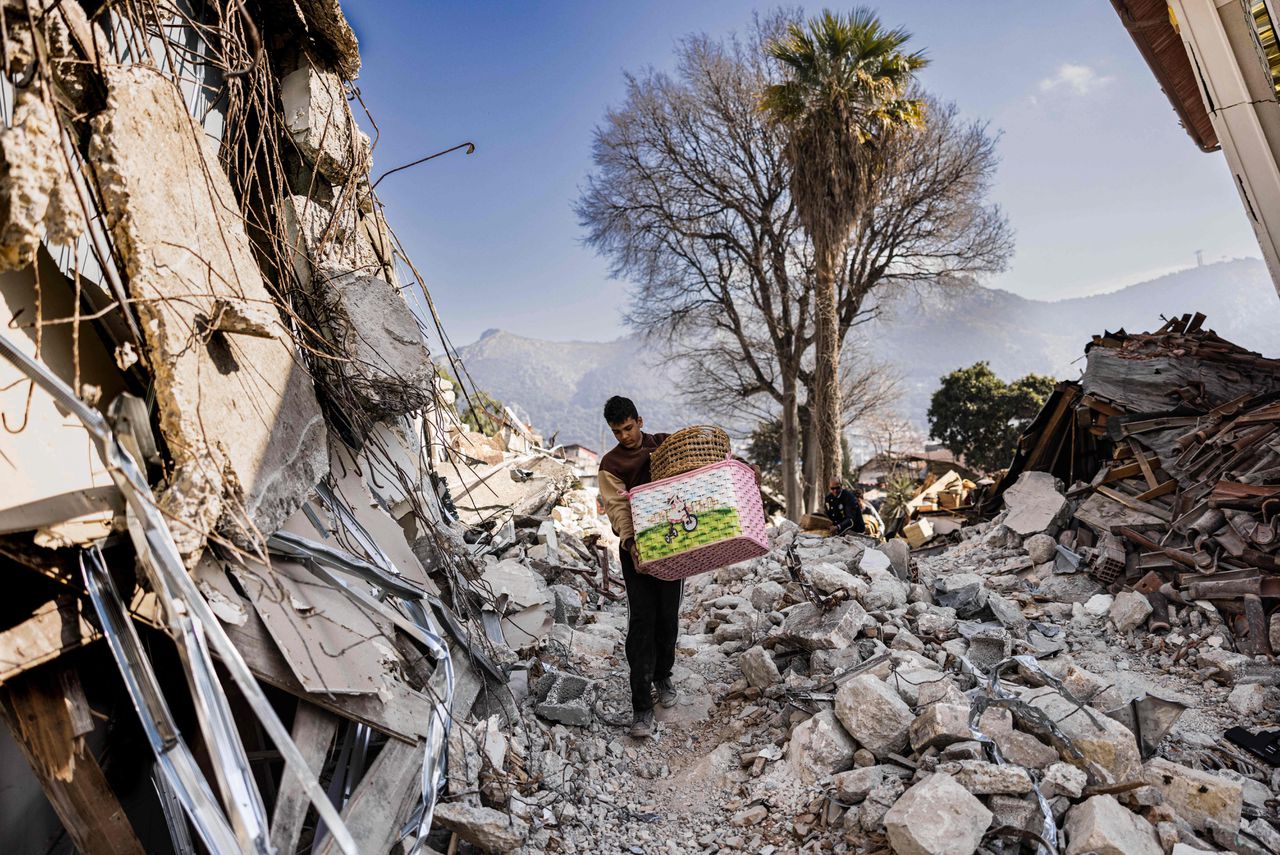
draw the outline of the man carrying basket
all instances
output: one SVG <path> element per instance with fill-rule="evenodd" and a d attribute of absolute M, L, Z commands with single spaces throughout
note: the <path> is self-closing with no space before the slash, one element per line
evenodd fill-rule
<path fill-rule="evenodd" d="M 599 468 L 600 496 L 614 533 L 621 539 L 619 550 L 629 609 L 625 651 L 629 669 L 633 714 L 632 737 L 649 738 L 654 732 L 654 689 L 663 707 L 673 707 L 678 697 L 671 678 L 678 632 L 678 618 L 683 586 L 682 581 L 667 581 L 639 572 L 635 533 L 626 492 L 651 481 L 650 456 L 669 435 L 643 433 L 643 421 L 631 399 L 614 395 L 605 403 L 604 416 L 618 444 L 602 458 Z"/>

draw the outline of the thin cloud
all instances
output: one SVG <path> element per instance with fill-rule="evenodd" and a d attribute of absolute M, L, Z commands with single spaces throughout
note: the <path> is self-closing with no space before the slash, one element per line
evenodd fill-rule
<path fill-rule="evenodd" d="M 1053 75 L 1040 81 L 1038 90 L 1043 93 L 1064 89 L 1079 95 L 1087 95 L 1108 85 L 1113 81 L 1114 77 L 1101 75 L 1092 66 L 1064 63 L 1058 67 Z"/>

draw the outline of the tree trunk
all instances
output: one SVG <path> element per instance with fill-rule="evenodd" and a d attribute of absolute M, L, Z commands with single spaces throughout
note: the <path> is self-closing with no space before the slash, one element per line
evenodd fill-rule
<path fill-rule="evenodd" d="M 807 404 L 800 410 L 802 475 L 802 506 L 809 512 L 822 511 L 821 502 L 822 489 L 818 484 L 820 454 L 819 456 L 813 417 L 813 404 Z"/>
<path fill-rule="evenodd" d="M 797 392 L 795 378 L 786 375 L 783 380 L 783 403 L 781 417 L 781 436 L 782 458 L 781 478 L 787 518 L 798 522 L 804 511 L 799 466 L 799 426 Z"/>
<path fill-rule="evenodd" d="M 815 279 L 815 363 L 814 384 L 815 402 L 814 423 L 821 461 L 819 475 L 820 489 L 825 490 L 828 479 L 841 477 L 842 465 L 841 430 L 842 412 L 839 376 L 840 337 L 838 329 L 838 311 L 835 278 L 837 261 L 842 255 L 842 246 L 836 245 L 816 250 Z"/>

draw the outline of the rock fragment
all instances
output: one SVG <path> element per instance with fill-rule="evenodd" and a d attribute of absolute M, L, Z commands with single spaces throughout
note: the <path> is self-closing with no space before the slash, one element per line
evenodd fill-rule
<path fill-rule="evenodd" d="M 937 703 L 929 707 L 909 725 L 909 738 L 912 749 L 917 752 L 934 747 L 942 748 L 954 743 L 970 740 L 972 736 L 968 723 L 969 707 L 941 703 Z"/>
<path fill-rule="evenodd" d="M 1082 770 L 1069 764 L 1060 762 L 1050 765 L 1041 780 L 1040 785 L 1041 790 L 1046 799 L 1052 799 L 1059 796 L 1063 796 L 1072 799 L 1079 797 L 1087 783 L 1087 774 Z"/>
<path fill-rule="evenodd" d="M 1001 765 L 979 760 L 961 760 L 940 765 L 937 770 L 951 775 L 956 782 L 975 795 L 1009 794 L 1019 795 L 1031 792 L 1032 784 L 1030 777 L 1024 769 L 1010 765 Z"/>
<path fill-rule="evenodd" d="M 857 745 L 845 731 L 831 710 L 824 710 L 797 725 L 793 732 L 787 751 L 787 762 L 800 776 L 803 781 L 810 783 L 818 779 L 846 769 L 852 765 Z"/>
<path fill-rule="evenodd" d="M 888 780 L 905 778 L 910 774 L 899 766 L 874 765 L 839 773 L 833 776 L 832 782 L 837 795 L 841 800 L 856 803 L 866 798 L 870 792 L 884 784 Z"/>
<path fill-rule="evenodd" d="M 749 685 L 762 689 L 781 681 L 781 676 L 773 659 L 763 647 L 757 645 L 740 654 L 738 662 L 740 668 Z"/>
<path fill-rule="evenodd" d="M 1145 622 L 1153 610 L 1151 605 L 1143 594 L 1133 591 L 1124 591 L 1116 596 L 1109 610 L 1109 618 L 1119 632 L 1126 633 L 1135 630 Z"/>
<path fill-rule="evenodd" d="M 1057 542 L 1052 536 L 1041 533 L 1032 535 L 1025 540 L 1024 547 L 1032 561 L 1038 565 L 1054 560 L 1056 553 Z"/>
<path fill-rule="evenodd" d="M 1238 713 L 1243 716 L 1250 716 L 1255 715 L 1263 711 L 1265 704 L 1265 686 L 1255 683 L 1241 683 L 1233 688 L 1228 696 L 1228 704 Z"/>
<path fill-rule="evenodd" d="M 1155 830 L 1147 820 L 1134 814 L 1125 808 L 1111 795 L 1097 795 L 1070 809 L 1067 815 L 1065 830 L 1067 839 L 1066 855 L 1159 855 L 1163 855 Z"/>
<path fill-rule="evenodd" d="M 751 605 L 758 611 L 767 613 L 775 610 L 782 601 L 785 594 L 783 586 L 772 580 L 766 580 L 752 588 L 750 596 Z"/>
<path fill-rule="evenodd" d="M 1243 805 L 1243 789 L 1240 783 L 1206 772 L 1173 763 L 1162 758 L 1154 758 L 1146 764 L 1144 777 L 1147 782 L 1161 793 L 1165 802 L 1176 810 L 1179 816 L 1197 830 L 1207 830 L 1211 822 L 1233 830 L 1239 826 Z"/>
<path fill-rule="evenodd" d="M 992 813 L 972 794 L 946 774 L 936 773 L 909 788 L 884 816 L 887 835 L 894 852 L 900 855 L 972 855 L 977 849 L 992 818 Z"/>
<path fill-rule="evenodd" d="M 491 808 L 472 806 L 455 802 L 437 804 L 434 815 L 434 821 L 445 829 L 455 832 L 464 840 L 488 852 L 510 852 L 522 846 L 528 834 L 528 823 L 514 816 Z"/>
<path fill-rule="evenodd" d="M 1048 687 L 1029 691 L 1023 698 L 1045 712 L 1082 753 L 1087 761 L 1095 763 L 1116 782 L 1130 780 L 1141 772 L 1141 760 L 1135 738 L 1132 732 L 1122 724 L 1090 708 L 1081 709 L 1055 690 Z"/>
<path fill-rule="evenodd" d="M 1056 479 L 1047 472 L 1029 471 L 1022 473 L 1014 485 L 1005 490 L 1003 500 L 1008 510 L 1004 523 L 1009 530 L 1024 537 L 1042 533 L 1053 535 L 1070 513 L 1070 504 L 1057 488 Z"/>
<path fill-rule="evenodd" d="M 850 646 L 856 639 L 863 626 L 867 616 L 861 605 L 851 600 L 841 604 L 826 612 L 813 603 L 804 602 L 787 611 L 781 630 L 782 638 L 808 651 L 841 649 Z"/>
<path fill-rule="evenodd" d="M 904 750 L 907 746 L 909 729 L 915 718 L 910 709 L 892 688 L 874 676 L 863 674 L 848 681 L 838 690 L 835 700 L 835 714 L 851 736 L 878 758 Z"/>

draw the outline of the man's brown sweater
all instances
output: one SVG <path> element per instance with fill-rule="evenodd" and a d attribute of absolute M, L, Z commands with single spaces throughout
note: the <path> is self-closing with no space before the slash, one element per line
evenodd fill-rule
<path fill-rule="evenodd" d="M 665 433 L 651 434 L 643 433 L 640 448 L 630 450 L 618 444 L 602 458 L 599 468 L 599 488 L 602 501 L 614 532 L 623 542 L 635 535 L 630 512 L 629 501 L 623 493 L 651 481 L 650 464 L 650 455 L 670 435 Z"/>

